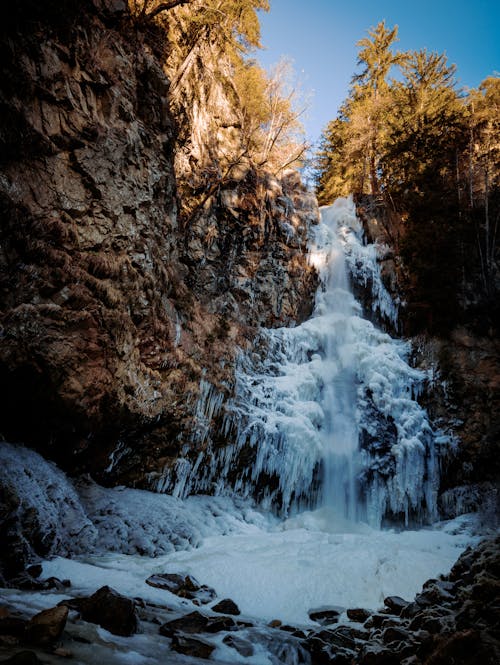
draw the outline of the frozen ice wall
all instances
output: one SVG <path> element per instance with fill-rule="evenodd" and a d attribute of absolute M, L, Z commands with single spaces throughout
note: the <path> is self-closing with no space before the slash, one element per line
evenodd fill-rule
<path fill-rule="evenodd" d="M 427 376 L 407 364 L 408 344 L 390 337 L 361 316 L 361 308 L 352 295 L 349 279 L 364 280 L 371 289 L 373 306 L 383 316 L 395 322 L 398 313 L 380 278 L 377 256 L 383 248 L 363 244 L 363 233 L 351 198 L 345 198 L 322 210 L 322 220 L 311 243 L 310 259 L 319 271 L 321 282 L 312 318 L 297 327 L 262 331 L 252 353 L 240 356 L 234 400 L 226 404 L 206 380 L 196 414 L 201 424 L 195 433 L 205 449 L 194 462 L 183 459 L 163 477 L 160 488 L 181 496 L 198 491 L 221 493 L 229 490 L 245 496 L 254 495 L 260 502 L 285 514 L 298 509 L 326 504 L 342 517 L 366 521 L 378 527 L 386 516 L 404 523 L 432 521 L 437 517 L 436 501 L 439 479 L 434 433 L 425 412 L 416 400 Z M 214 448 L 207 441 L 207 422 L 219 418 L 227 446 Z"/>

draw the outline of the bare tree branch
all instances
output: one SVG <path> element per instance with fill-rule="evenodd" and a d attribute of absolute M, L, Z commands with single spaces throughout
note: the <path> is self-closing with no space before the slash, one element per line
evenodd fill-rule
<path fill-rule="evenodd" d="M 174 8 L 174 7 L 189 4 L 192 0 L 171 0 L 167 2 L 162 2 L 153 9 L 148 12 L 147 7 L 149 4 L 149 0 L 145 0 L 142 14 L 146 19 L 151 19 L 163 12 L 168 11 Z"/>

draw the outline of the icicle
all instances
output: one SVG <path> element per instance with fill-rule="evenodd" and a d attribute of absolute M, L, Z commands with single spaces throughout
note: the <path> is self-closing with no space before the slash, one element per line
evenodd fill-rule
<path fill-rule="evenodd" d="M 203 378 L 194 412 L 195 422 L 190 449 L 201 451 L 196 460 L 180 459 L 173 470 L 167 470 L 157 487 L 181 497 L 194 492 L 236 492 L 243 496 L 256 496 L 263 505 L 277 507 L 283 514 L 324 501 L 331 504 L 346 517 L 362 519 L 377 527 L 387 516 L 406 520 L 434 520 L 437 515 L 436 499 L 439 480 L 439 462 L 428 417 L 416 400 L 427 378 L 425 373 L 408 366 L 409 344 L 394 339 L 361 317 L 361 308 L 350 291 L 348 273 L 370 285 L 376 310 L 395 324 L 398 311 L 382 283 L 377 257 L 383 249 L 362 244 L 362 230 L 351 199 L 340 199 L 332 206 L 322 209 L 322 223 L 317 226 L 308 259 L 319 271 L 321 281 L 312 318 L 297 327 L 262 331 L 251 353 L 239 355 L 233 398 L 224 402 L 224 394 Z M 211 444 L 215 420 L 228 444 L 222 447 Z"/>

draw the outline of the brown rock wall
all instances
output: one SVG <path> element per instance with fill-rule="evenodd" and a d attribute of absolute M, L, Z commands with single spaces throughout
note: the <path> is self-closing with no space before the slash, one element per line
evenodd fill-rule
<path fill-rule="evenodd" d="M 44 11 L 28 0 L 21 2 L 1 42 L 0 211 L 0 322 L 2 334 L 0 377 L 5 415 L 0 432 L 11 440 L 28 442 L 72 472 L 89 470 L 102 480 L 144 483 L 147 476 L 173 459 L 190 435 L 193 409 L 202 376 L 223 391 L 231 391 L 234 355 L 256 326 L 286 325 L 307 315 L 311 309 L 316 277 L 304 258 L 308 227 L 318 219 L 315 200 L 292 174 L 282 181 L 248 166 L 219 192 L 190 226 L 178 220 L 178 186 L 174 166 L 178 130 L 170 110 L 169 81 L 158 58 L 158 37 L 136 29 L 120 1 L 83 2 L 58 15 L 56 2 L 50 1 Z M 104 474 L 113 453 L 114 472 Z"/>

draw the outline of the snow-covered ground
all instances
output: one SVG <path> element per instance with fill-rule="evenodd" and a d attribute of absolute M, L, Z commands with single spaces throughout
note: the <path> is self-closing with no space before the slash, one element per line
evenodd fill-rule
<path fill-rule="evenodd" d="M 279 524 L 273 522 L 259 526 L 242 522 L 240 530 L 226 535 L 218 534 L 205 538 L 199 547 L 175 552 L 154 559 L 113 553 L 83 557 L 73 560 L 58 557 L 44 563 L 44 575 L 70 579 L 77 590 L 92 592 L 106 583 L 127 596 L 140 597 L 153 602 L 166 601 L 178 604 L 178 599 L 167 592 L 150 587 L 143 582 L 152 573 L 169 572 L 190 573 L 202 583 L 213 587 L 220 598 L 233 598 L 245 615 L 267 621 L 277 619 L 295 625 L 311 624 L 306 611 L 319 606 L 363 607 L 374 610 L 383 606 L 384 597 L 395 594 L 411 600 L 427 579 L 447 573 L 464 548 L 474 540 L 470 528 L 471 517 L 462 517 L 450 522 L 437 524 L 434 528 L 415 531 L 374 530 L 368 526 L 337 521 L 329 511 L 323 509 L 303 514 Z"/>
<path fill-rule="evenodd" d="M 36 592 L 3 589 L 1 602 L 31 616 L 69 596 L 90 595 L 106 584 L 125 595 L 168 608 L 155 610 L 160 623 L 197 609 L 193 602 L 145 584 L 151 574 L 165 572 L 188 573 L 217 592 L 218 600 L 229 597 L 239 605 L 244 619 L 256 624 L 245 637 L 255 646 L 254 656 L 245 659 L 222 641 L 224 634 L 209 637 L 217 646 L 210 661 L 254 665 L 275 665 L 295 662 L 292 655 L 287 661 L 271 653 L 277 642 L 265 624 L 274 619 L 297 626 L 313 626 L 307 611 L 325 605 L 378 609 L 387 595 L 400 595 L 410 601 L 426 580 L 448 571 L 465 547 L 478 541 L 481 527 L 474 516 L 465 516 L 416 531 L 379 530 L 362 523 L 350 523 L 326 508 L 302 513 L 283 521 L 240 498 L 197 496 L 184 500 L 140 490 L 122 488 L 106 489 L 84 480 L 75 486 L 62 473 L 36 453 L 3 444 L 3 466 L 17 483 L 21 511 L 38 511 L 39 520 L 50 530 L 56 529 L 56 543 L 67 533 L 83 539 L 73 551 L 73 559 L 58 555 L 43 562 L 43 576 L 72 580 L 70 590 Z M 158 623 L 143 622 L 143 633 L 127 638 L 118 637 L 72 616 L 62 644 L 74 654 L 74 665 L 98 662 L 114 665 L 130 663 L 192 665 L 203 661 L 171 652 L 169 640 L 158 633 Z M 48 502 L 56 494 L 58 498 L 53 513 L 48 511 Z M 44 655 L 46 662 L 58 662 L 56 657 Z M 202 611 L 211 612 L 209 604 Z"/>

